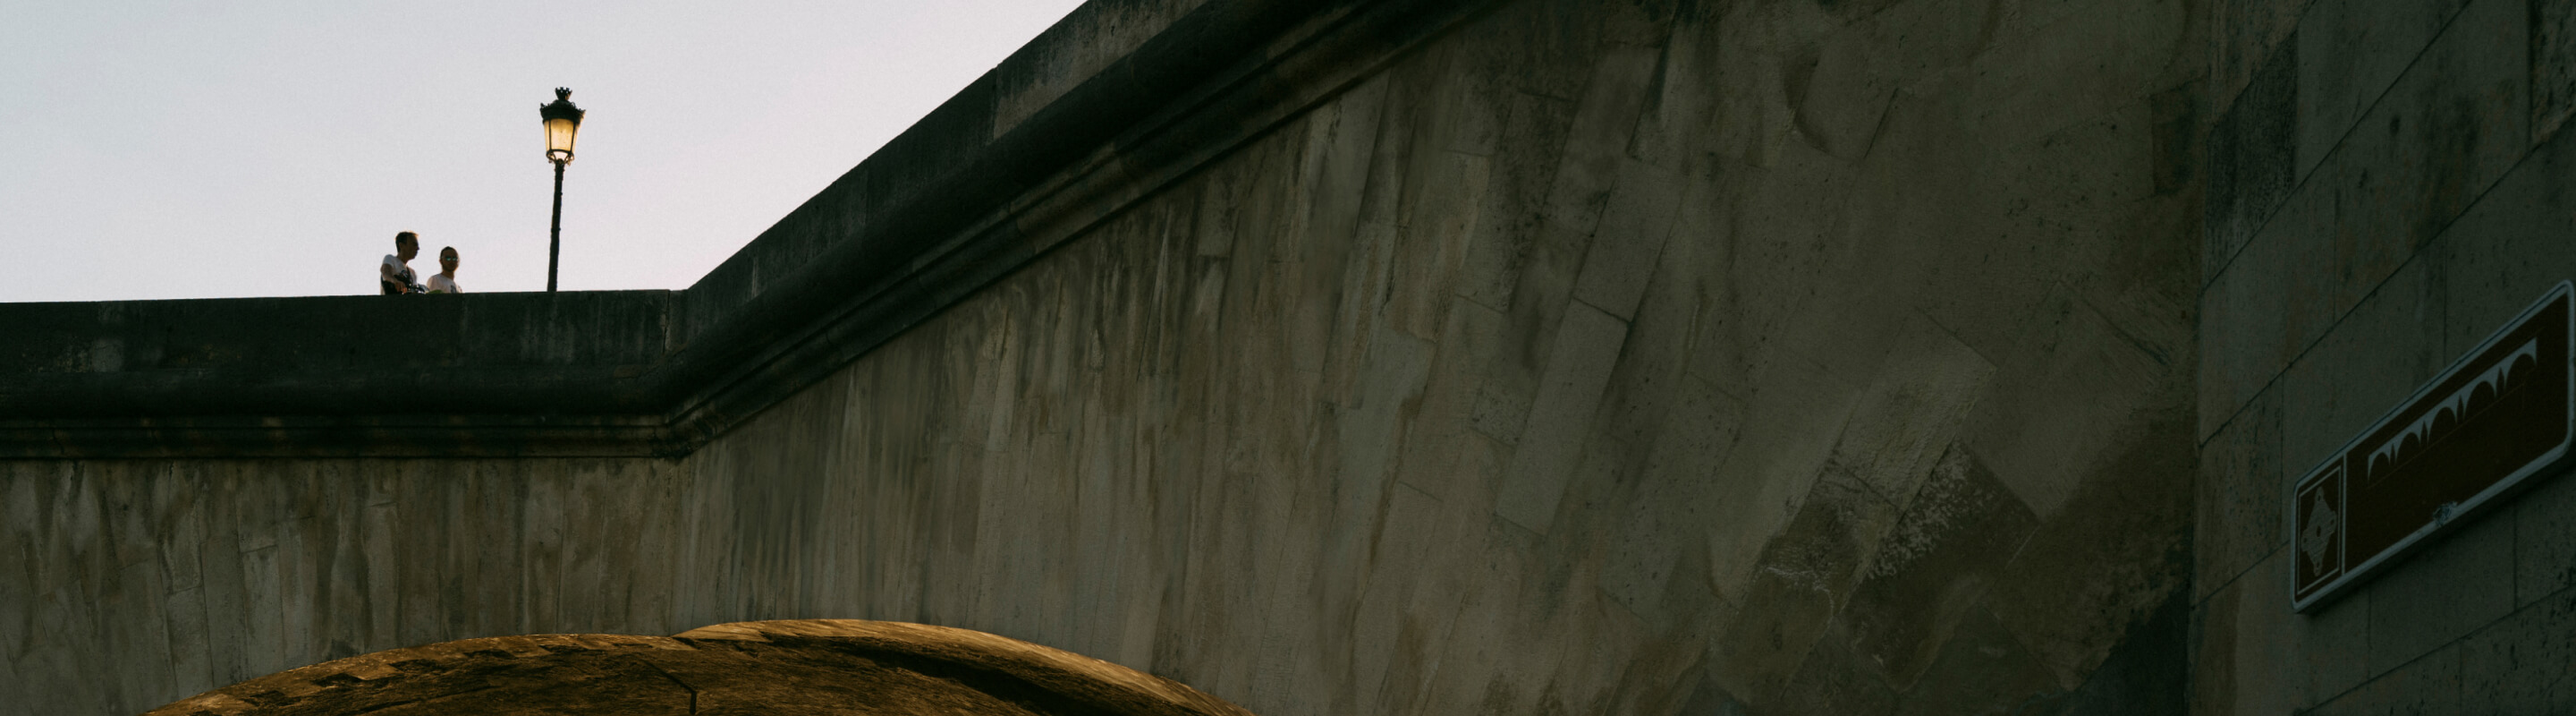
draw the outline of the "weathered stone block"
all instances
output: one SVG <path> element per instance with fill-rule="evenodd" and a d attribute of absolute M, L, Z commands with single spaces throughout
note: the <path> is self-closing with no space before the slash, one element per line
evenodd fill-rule
<path fill-rule="evenodd" d="M 2124 1 L 2095 0 L 2065 5 L 2066 12 L 2027 13 L 2046 22 L 2017 35 L 1997 33 L 1964 69 L 1976 81 L 1968 87 L 1967 104 L 1979 108 L 1971 120 L 1992 146 L 2001 147 L 2031 142 L 2135 104 L 2159 90 L 2200 74 L 2194 64 L 2177 55 L 2190 36 L 2192 5 L 2174 0 Z M 2058 72 L 2047 68 L 2086 67 L 2085 73 Z M 2013 14 L 2010 7 L 1996 10 L 1997 14 Z M 1927 36 L 1956 31 L 1938 29 Z"/>
<path fill-rule="evenodd" d="M 1371 223 L 1370 235 L 1391 234 L 1393 257 L 1386 272 L 1391 289 L 1382 319 L 1417 337 L 1434 341 L 1441 336 L 1443 317 L 1453 296 L 1461 292 L 1462 265 L 1475 250 L 1474 242 L 1488 235 L 1478 223 L 1484 220 L 1494 174 L 1491 158 L 1443 152 L 1415 163 L 1426 166 L 1407 182 L 1405 222 L 1400 228 Z M 1364 310 L 1365 302 L 1349 310 Z"/>
<path fill-rule="evenodd" d="M 2086 677 L 2083 683 L 2059 701 L 2063 714 L 2093 716 L 2161 716 L 2190 713 L 2190 631 L 2191 595 L 2180 589 L 2148 619 L 2133 626 L 2101 666 Z"/>
<path fill-rule="evenodd" d="M 1819 39 L 1805 87 L 1799 91 L 1796 118 L 1801 134 L 1833 155 L 1857 161 L 1869 153 L 1887 107 L 1895 95 L 1932 74 L 1971 64 L 1979 51 L 1992 45 L 2025 41 L 2024 36 L 1999 30 L 2007 10 L 1990 3 L 1959 0 L 1918 0 L 1899 3 Z"/>
<path fill-rule="evenodd" d="M 1204 0 L 1151 0 L 1143 2 L 1123 2 L 1081 6 L 1021 52 L 1015 54 L 994 72 L 997 88 L 992 129 L 996 135 L 1011 129 L 1111 63 L 1117 61 L 1201 4 Z"/>
<path fill-rule="evenodd" d="M 2576 4 L 2563 0 L 2531 0 L 2532 29 L 2530 43 L 2533 102 L 2531 119 L 2533 140 L 2536 144 L 2553 137 L 2571 115 L 2576 113 Z"/>
<path fill-rule="evenodd" d="M 2459 642 L 2461 713 L 2528 714 L 2576 712 L 2576 675 L 2567 666 L 2576 663 L 2576 590 L 2561 590 L 2485 627 Z"/>
<path fill-rule="evenodd" d="M 1896 714 L 1930 716 L 1954 714 L 2028 713 L 2030 708 L 2053 703 L 2062 691 L 2051 669 L 2027 651 L 2002 621 L 1982 608 L 1969 610 L 1921 678 L 1905 691 L 1896 709 Z"/>
<path fill-rule="evenodd" d="M 2313 0 L 2220 0 L 2211 6 L 2210 88 L 2214 110 L 2223 114 L 2229 111 L 2253 82 L 2279 46 L 2295 44 L 2291 39 L 2302 15 Z"/>
<path fill-rule="evenodd" d="M 2522 65 L 2519 46 L 2505 41 L 2523 34 L 2523 14 L 2511 3 L 2478 4 L 2464 12 L 2413 73 L 2390 92 L 2393 112 L 2375 112 L 2364 124 L 2374 126 L 2384 118 L 2389 138 L 2404 138 L 2363 161 L 2372 168 L 2338 207 L 2346 217 L 2337 256 L 2348 275 L 2364 280 L 2400 260 L 2409 247 L 2402 240 L 2425 241 L 2521 158 L 2523 86 L 2515 69 Z M 2347 299 L 2367 290 L 2363 285 L 2346 285 L 2342 292 Z"/>
<path fill-rule="evenodd" d="M 2512 612 L 2515 605 L 2515 513 L 2501 510 L 2482 515 L 2469 525 L 2455 525 L 2447 534 L 2437 535 L 2402 562 L 2383 565 L 2378 576 L 2364 588 L 2371 592 L 2367 662 L 2376 678 Z"/>
<path fill-rule="evenodd" d="M 1406 435 L 1408 406 L 1417 402 L 1427 381 L 1432 348 L 1428 343 L 1381 327 L 1372 345 L 1357 389 L 1366 401 L 1343 412 L 1335 422 L 1339 441 L 1339 462 L 1334 488 L 1341 519 L 1351 529 L 1362 529 L 1366 521 L 1377 516 L 1378 505 L 1388 497 L 1388 484 L 1398 466 L 1396 459 Z"/>
<path fill-rule="evenodd" d="M 207 639 L 207 623 L 209 616 L 205 610 L 203 588 L 190 588 L 171 593 L 161 608 L 167 636 L 166 649 L 172 673 L 170 682 L 163 688 L 172 693 L 185 693 L 204 690 L 205 686 L 221 683 L 212 679 L 212 649 Z"/>
<path fill-rule="evenodd" d="M 2437 256 L 2446 308 L 2445 349 L 2454 356 L 2467 352 L 2561 281 L 2576 277 L 2576 243 L 2567 239 L 2576 235 L 2576 164 L 2576 140 L 2559 135 L 2539 147 L 2442 232 L 2428 252 Z"/>
<path fill-rule="evenodd" d="M 2297 479 L 2401 402 L 2455 357 L 2442 350 L 2442 306 L 2427 262 L 2409 264 L 2348 315 L 2280 377 L 2283 403 L 2283 466 L 2288 479 Z"/>
<path fill-rule="evenodd" d="M 1594 228 L 1619 177 L 1621 159 L 1625 157 L 1661 54 L 1653 47 L 1613 46 L 1602 51 L 1574 115 L 1546 203 L 1546 216 L 1589 235 Z"/>
<path fill-rule="evenodd" d="M 2467 0 L 2316 0 L 2299 19 L 2295 40 L 2298 58 L 2297 99 L 2298 127 L 2296 177 L 2304 178 L 2354 130 L 2357 118 L 2372 107 L 2462 7 Z"/>
<path fill-rule="evenodd" d="M 1725 629 L 1729 637 L 1715 647 L 1719 674 L 1728 691 L 1764 698 L 1778 693 L 1801 666 L 1838 609 L 1850 598 L 1864 558 L 1895 524 L 1899 510 L 1851 474 L 1830 466 L 1801 503 L 1797 516 L 1764 547 L 1758 569 L 1734 622 Z"/>
<path fill-rule="evenodd" d="M 2462 677 L 2459 648 L 2452 646 L 2422 657 L 2304 713 L 2320 716 L 2356 716 L 2388 714 L 2439 714 L 2460 713 Z"/>
<path fill-rule="evenodd" d="M 1542 534 L 1554 519 L 1568 480 L 1574 471 L 1598 405 L 1627 332 L 1626 323 L 1578 301 L 1569 305 L 1548 361 L 1548 366 L 1497 499 L 1495 513 Z"/>
<path fill-rule="evenodd" d="M 2151 618 L 2155 610 L 2180 591 L 2190 572 L 2190 558 L 2182 545 L 2188 544 L 2194 462 L 2173 446 L 2188 443 L 2188 420 L 2178 405 L 2139 408 L 2119 438 L 2098 444 L 2098 459 L 2064 476 L 2076 486 L 2060 510 L 2039 524 L 1987 592 L 1988 607 L 2051 672 L 2062 688 L 2073 688 L 2100 667 L 2122 640 Z"/>
<path fill-rule="evenodd" d="M 1829 247 L 1836 241 L 1860 242 L 1846 254 L 1858 268 L 1838 275 L 1859 278 L 1845 290 L 1865 295 L 1906 286 L 1906 303 L 1953 333 L 1959 341 L 1999 364 L 2015 351 L 2036 310 L 2079 266 L 2094 269 L 2109 241 L 2070 240 L 2070 226 L 2100 227 L 2123 222 L 2109 217 L 2127 211 L 2154 186 L 2146 174 L 2068 172 L 2068 159 L 2146 158 L 2150 147 L 2144 127 L 2122 116 L 2097 116 L 2051 135 L 2016 142 L 1968 119 L 1983 112 L 1974 105 L 1975 84 L 1964 74 L 1944 74 L 1896 97 L 1871 154 L 1848 179 L 1820 188 L 1819 199 L 1841 200 L 1840 224 L 1815 243 Z M 1989 148 L 1964 156 L 1957 153 L 1962 145 Z"/>
<path fill-rule="evenodd" d="M 1656 166 L 1630 160 L 1620 161 L 1619 180 L 1592 238 L 1575 285 L 1574 297 L 1623 320 L 1633 318 L 1672 232 L 1678 205 L 1688 181 Z"/>
<path fill-rule="evenodd" d="M 2281 452 L 2282 414 L 2278 389 L 2261 392 L 2246 410 L 2235 415 L 2216 435 L 2201 445 L 2193 542 L 2195 602 L 2236 581 L 2262 559 L 2276 552 L 2285 542 L 2282 524 L 2286 481 L 2294 477 L 2285 468 Z"/>
<path fill-rule="evenodd" d="M 1744 593 L 1757 575 L 1757 559 L 1768 542 L 1784 528 L 1830 458 L 1835 431 L 1848 420 L 1863 388 L 1847 383 L 1848 376 L 1823 369 L 1804 357 L 1783 358 L 1769 374 L 1767 389 L 1743 398 L 1741 427 L 1713 474 L 1726 477 L 1712 482 L 1710 553 L 1716 583 L 1723 593 Z"/>
<path fill-rule="evenodd" d="M 1601 510 L 1611 521 L 1598 579 L 1605 598 L 1634 614 L 1651 633 L 1666 633 L 1688 624 L 1703 624 L 1717 610 L 1709 608 L 1716 596 L 1707 579 L 1706 541 L 1699 534 L 1708 512 L 1695 482 L 1700 476 L 1650 475 L 1641 479 L 1620 504 L 1614 501 Z"/>
<path fill-rule="evenodd" d="M 1558 155 L 1553 149 L 1561 146 L 1575 110 L 1573 102 L 1509 91 L 1502 97 L 1500 138 L 1492 156 L 1492 176 L 1488 181 L 1488 200 L 1482 205 L 1476 231 L 1459 272 L 1459 295 L 1495 311 L 1513 307 L 1523 253 L 1535 244 L 1544 221 L 1543 203 L 1557 168 Z"/>
<path fill-rule="evenodd" d="M 2053 517 L 2092 473 L 2117 456 L 2124 441 L 2135 439 L 2142 424 L 2175 400 L 2165 397 L 2171 371 L 2083 303 L 2061 293 L 2042 306 L 2020 350 L 2002 359 L 1999 371 L 2018 379 L 1998 382 L 1973 413 L 1963 440 L 2029 508 L 2044 519 Z M 2069 395 L 2086 395 L 2084 400 L 2063 400 Z"/>
<path fill-rule="evenodd" d="M 2289 610 L 2289 559 L 2277 552 L 2243 577 L 2214 593 L 2201 610 L 2200 643 L 2195 649 L 2194 671 L 2200 705 L 2220 713 L 2286 713 L 2326 701 L 2365 681 L 2369 674 L 2364 659 L 2371 596 L 2366 590 L 2347 597 L 2313 615 L 2298 615 Z"/>
<path fill-rule="evenodd" d="M 2253 397 L 2271 385 L 2297 348 L 2291 344 L 2288 281 L 2291 260 L 2286 241 L 2258 241 L 2213 281 L 2199 299 L 2197 374 L 2198 438 L 2205 440 L 2235 417 Z"/>
<path fill-rule="evenodd" d="M 2516 164 L 2528 148 L 2528 80 L 2524 50 L 2527 22 L 2525 6 L 2517 0 L 2478 0 L 2463 10 L 2376 106 L 2363 115 L 2345 144 L 2313 174 L 2303 191 L 2331 189 L 2334 194 L 2332 300 L 2336 312 L 2378 289 L 2379 278 L 2393 273 Z"/>
<path fill-rule="evenodd" d="M 1775 713 L 1796 716 L 1866 716 L 1894 714 L 1900 697 L 1863 663 L 1863 659 L 1835 640 L 1826 639 L 1809 652 L 1779 697 L 1768 699 L 1755 698 L 1751 704 L 1757 713 Z"/>
<path fill-rule="evenodd" d="M 1967 450 L 1953 444 L 1900 519 L 1871 553 L 1859 582 L 1837 620 L 1853 654 L 1894 688 L 1909 688 L 1931 664 L 1961 618 L 1978 603 L 1986 588 L 2000 578 L 2003 567 L 2039 523 L 2032 511 Z"/>
<path fill-rule="evenodd" d="M 2514 541 L 2516 608 L 2523 608 L 2576 585 L 2576 479 L 2563 474 L 2533 476 L 2526 492 L 2512 498 L 2514 502 L 2500 511 L 2508 513 L 2517 533 Z"/>
<path fill-rule="evenodd" d="M 1790 60 L 1800 71 L 1791 81 L 1804 80 L 1787 86 L 1795 123 L 1794 136 L 1820 151 L 1850 162 L 1866 156 L 1897 85 L 1893 78 L 1879 76 L 1871 62 L 1873 54 L 1895 54 L 1888 47 L 1863 33 L 1863 28 L 1851 28 L 1823 39 L 1818 47 Z"/>
<path fill-rule="evenodd" d="M 1851 474 L 1900 510 L 1907 506 L 1949 446 L 1956 442 L 1979 400 L 1988 399 L 1998 371 L 1981 356 L 1927 320 L 1907 320 L 1895 331 L 1895 350 L 1858 402 L 1838 434 L 1827 470 Z"/>
<path fill-rule="evenodd" d="M 1721 25 L 1714 16 L 1719 7 L 1700 5 L 1675 17 L 1657 69 L 1658 82 L 1643 105 L 1629 149 L 1630 157 L 1685 176 L 1698 176 L 1712 169 L 1707 153 L 1714 145 L 1710 125 L 1715 114 L 1731 99 L 1716 89 L 1729 73 L 1722 59 Z"/>
<path fill-rule="evenodd" d="M 1722 18 L 1715 23 L 1717 62 L 1728 69 L 1717 76 L 1712 90 L 1721 97 L 1742 98 L 1719 103 L 1711 114 L 1712 136 L 1705 139 L 1718 159 L 1719 171 L 1728 163 L 1761 168 L 1771 168 L 1785 145 L 1792 142 L 1793 108 L 1787 86 L 1791 72 L 1774 40 L 1753 31 L 1743 16 L 1755 14 L 1748 6 L 1728 13 L 1736 22 Z"/>
<path fill-rule="evenodd" d="M 2297 185 L 2297 89 L 2299 59 L 2296 42 L 2281 42 L 2260 66 L 2242 92 L 2216 120 L 2209 138 L 2209 182 L 2205 190 L 2207 223 L 2204 280 L 2215 283 L 2260 231 L 2273 212 Z"/>
<path fill-rule="evenodd" d="M 1442 534 L 1441 505 L 1429 495 L 1400 485 L 1385 496 L 1386 512 L 1377 548 L 1365 559 L 1371 566 L 1371 576 L 1357 598 L 1350 642 L 1354 698 L 1360 703 L 1379 704 L 1388 688 L 1409 694 L 1418 680 L 1393 681 L 1390 670 L 1407 669 L 1422 660 L 1425 639 L 1446 631 L 1445 613 L 1418 613 L 1407 608 L 1422 585 L 1432 561 L 1451 546 Z"/>
<path fill-rule="evenodd" d="M 1479 390 L 1468 424 L 1478 432 L 1509 445 L 1517 442 L 1528 415 L 1529 405 L 1527 400 L 1511 392 L 1488 390 Z"/>

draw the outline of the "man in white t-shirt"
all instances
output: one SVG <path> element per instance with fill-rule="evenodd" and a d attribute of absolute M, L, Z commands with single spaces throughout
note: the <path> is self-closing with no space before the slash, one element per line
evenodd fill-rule
<path fill-rule="evenodd" d="M 415 232 L 403 231 L 397 234 L 395 238 L 398 253 L 385 256 L 380 265 L 380 288 L 383 295 L 421 293 L 426 290 L 417 282 L 416 274 L 406 263 L 418 254 L 418 240 Z"/>
<path fill-rule="evenodd" d="M 432 275 L 427 282 L 427 291 L 434 294 L 438 293 L 453 294 L 462 293 L 461 288 L 455 281 L 455 273 L 459 264 L 459 255 L 453 247 L 443 247 L 439 257 L 439 262 L 442 269 L 440 273 Z"/>

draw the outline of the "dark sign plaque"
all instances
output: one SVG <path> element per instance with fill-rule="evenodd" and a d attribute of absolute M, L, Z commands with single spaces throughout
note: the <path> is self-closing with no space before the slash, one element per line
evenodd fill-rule
<path fill-rule="evenodd" d="M 2290 492 L 2290 546 L 2294 563 L 2291 603 L 2299 613 L 2313 610 L 2459 518 L 2475 513 L 2526 481 L 2558 467 L 2570 454 L 2571 427 L 2576 427 L 2576 363 L 2571 363 L 2571 283 L 2564 281 L 2299 480 Z"/>

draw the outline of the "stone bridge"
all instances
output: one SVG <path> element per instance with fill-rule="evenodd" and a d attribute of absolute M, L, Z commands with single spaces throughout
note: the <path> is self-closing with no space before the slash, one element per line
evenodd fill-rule
<path fill-rule="evenodd" d="M 2542 488 L 2324 613 L 2289 614 L 2280 488 L 2576 264 L 2576 151 L 2558 130 L 2576 99 L 2576 29 L 2567 0 L 1093 0 L 682 291 L 0 304 L 0 713 L 128 714 L 305 664 L 454 640 L 536 634 L 671 635 L 713 623 L 860 618 L 973 629 L 1093 657 L 1180 682 L 1267 716 L 1306 714 L 2322 713 L 2384 708 L 2541 713 L 2576 703 L 2575 488 Z"/>

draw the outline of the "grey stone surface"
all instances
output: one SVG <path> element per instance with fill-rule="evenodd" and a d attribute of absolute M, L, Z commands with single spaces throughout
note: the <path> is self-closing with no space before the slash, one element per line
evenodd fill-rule
<path fill-rule="evenodd" d="M 1833 615 L 1852 598 L 1862 565 L 1852 556 L 1883 540 L 1898 518 L 1899 510 L 1849 475 L 1830 472 L 1817 482 L 1788 526 L 1764 548 L 1763 568 L 1740 598 L 1743 607 L 1715 650 L 1720 668 L 1718 674 L 1727 690 L 1763 700 L 1775 699 L 1808 651 L 1824 633 Z"/>
<path fill-rule="evenodd" d="M 2197 372 L 2197 436 L 2205 442 L 2224 426 L 2230 424 L 2255 396 L 2269 389 L 2292 354 L 2287 344 L 2288 306 L 2285 276 L 2288 261 L 2281 242 L 2264 242 L 2252 247 L 2203 291 L 2199 306 Z"/>
<path fill-rule="evenodd" d="M 1647 94 L 1654 89 L 1651 82 L 1661 54 L 1653 47 L 1615 46 L 1601 53 L 1576 107 L 1544 209 L 1546 218 L 1587 236 L 1595 228 L 1622 174 L 1621 165 Z M 1640 192 L 1641 198 L 1654 196 L 1654 192 Z"/>
<path fill-rule="evenodd" d="M 2287 544 L 2282 497 L 2293 475 L 2281 456 L 2283 421 L 2277 389 L 2258 395 L 2254 402 L 2200 447 L 2200 464 L 2195 486 L 2197 494 L 2193 543 L 2195 600 L 2206 598 L 2219 589 L 2235 582 L 2258 562 Z"/>
<path fill-rule="evenodd" d="M 2331 306 L 2353 306 L 2451 222 L 2521 159 L 2528 149 L 2527 10 L 2525 3 L 2482 0 L 2468 4 L 2377 105 L 2362 114 L 2350 139 L 2322 163 L 2300 191 L 2333 191 Z"/>
<path fill-rule="evenodd" d="M 2181 592 L 2191 570 L 2183 547 L 2190 535 L 2187 516 L 2192 506 L 2188 477 L 2195 466 L 2187 457 L 2162 448 L 2188 439 L 2188 426 L 2179 409 L 2167 408 L 2123 441 L 2105 446 L 2106 460 L 2090 467 L 2058 517 L 2042 522 L 1997 580 L 1988 597 L 1989 607 L 2067 689 L 2082 683 L 2112 655 L 2102 647 L 2135 640 L 2137 628 L 2153 619 L 2160 606 Z"/>
<path fill-rule="evenodd" d="M 1085 3 L 1005 60 L 990 75 L 997 88 L 992 129 L 996 135 L 1007 132 L 1153 38 L 1201 4 L 1204 0 L 1132 0 L 1128 1 Z"/>
<path fill-rule="evenodd" d="M 2465 0 L 2316 0 L 2300 18 L 2295 42 L 2299 43 L 2298 112 L 2296 177 L 2305 177 L 2354 130 L 2357 118 L 2381 100 L 2396 78 L 2421 56 L 2429 43 L 2465 4 Z"/>
<path fill-rule="evenodd" d="M 2566 635 L 2549 614 L 2566 558 L 2553 536 L 2566 519 L 2557 486 L 2547 482 L 2434 539 L 2323 610 L 2305 616 L 2288 612 L 2286 560 L 2248 547 L 2262 531 L 2278 531 L 2278 482 L 2300 475 L 2569 273 L 2565 143 L 2546 130 L 2551 14 L 2542 4 L 2473 0 L 2455 11 L 2447 4 L 2320 1 L 2218 9 L 2222 25 L 2253 14 L 2251 30 L 2295 22 L 2300 183 L 2210 284 L 2201 302 L 2201 498 L 2194 561 L 2204 599 L 2192 609 L 2194 713 L 2546 713 L 2564 710 L 2556 675 L 2533 670 Z M 2224 168 L 2227 120 L 2212 129 L 2211 227 L 2224 226 L 2231 208 Z M 2225 102 L 2229 57 L 2259 40 L 2229 29 L 2213 70 L 2213 93 Z M 2277 439 L 2278 465 L 2262 466 L 2255 451 Z M 2248 88 L 2235 102 L 2238 110 L 2260 93 Z M 2240 509 L 2267 500 L 2272 511 Z"/>
<path fill-rule="evenodd" d="M 2195 609 L 2196 641 L 2193 659 L 2194 713 L 2287 713 L 2322 703 L 2368 680 L 2365 660 L 2372 593 L 2364 589 L 2312 615 L 2300 616 L 2289 611 L 2289 560 L 2277 553 L 2259 563 L 2251 572 L 2222 588 Z"/>
<path fill-rule="evenodd" d="M 2297 42 L 2284 41 L 2253 65 L 2248 84 L 2222 104 L 2226 109 L 2216 117 L 2209 136 L 2209 182 L 2206 188 L 2207 217 L 2204 280 L 2214 282 L 2231 267 L 2298 182 L 2298 103 L 2299 55 Z"/>
<path fill-rule="evenodd" d="M 2566 665 L 2576 662 L 2576 620 L 2576 591 L 2561 590 L 2526 606 L 2506 618 L 2497 621 L 2460 642 L 2461 706 L 2465 713 L 2558 713 L 2576 709 L 2576 675 L 2571 675 Z"/>
<path fill-rule="evenodd" d="M 2321 716 L 2462 713 L 2462 695 L 2461 646 L 2451 645 L 2412 661 L 2310 711 Z"/>
<path fill-rule="evenodd" d="M 2303 13 L 2314 0 L 2216 0 L 2210 8 L 2210 46 L 2207 53 L 2213 111 L 2222 115 L 2230 111 L 2265 68 L 2266 61 L 2284 44 L 2290 44 Z"/>
<path fill-rule="evenodd" d="M 2165 411 L 2181 415 L 2187 382 L 2174 375 L 2180 362 L 2158 357 L 2157 343 L 2188 343 L 2167 326 L 2140 322 L 2117 326 L 2074 296 L 2059 294 L 2039 306 L 2015 353 L 1997 368 L 2020 379 L 1995 385 L 1969 420 L 1963 442 L 1992 466 L 1998 478 L 2043 518 L 2059 514 L 2089 478 L 2120 458 L 2121 445 L 2134 440 Z M 2058 399 L 2073 390 L 2106 389 L 2101 399 L 2077 402 Z"/>
<path fill-rule="evenodd" d="M 1952 444 L 1957 441 L 1981 401 L 1999 399 L 1990 395 L 1998 371 L 1979 355 L 1927 320 L 1907 321 L 1895 337 L 1897 346 L 1891 360 L 1861 395 L 1853 411 L 1841 427 L 1826 469 L 1855 477 L 1896 508 L 1903 510 Z"/>
<path fill-rule="evenodd" d="M 1631 318 L 1648 285 L 1670 234 L 1687 180 L 1647 163 L 1622 161 L 1618 183 L 1596 229 L 1576 281 L 1574 297 L 1623 320 Z"/>
<path fill-rule="evenodd" d="M 2153 617 L 2134 626 L 2131 634 L 2083 683 L 2058 701 L 2060 713 L 2114 716 L 2189 713 L 2190 656 L 2188 652 L 2191 595 L 2179 591 L 2155 610 Z"/>
<path fill-rule="evenodd" d="M 1627 331 L 1626 324 L 1586 304 L 1577 303 L 1568 306 L 1538 392 L 1520 440 L 1516 441 L 1513 460 L 1499 489 L 1496 513 L 1543 534 L 1554 521 L 1567 479 L 1574 472 L 1611 370 Z"/>
<path fill-rule="evenodd" d="M 1934 468 L 1932 476 L 1863 568 L 1839 625 L 1855 657 L 1897 689 L 1909 689 L 1933 662 L 1952 633 L 2040 521 L 1972 455 L 1954 445 Z"/>
<path fill-rule="evenodd" d="M 2443 311 L 2429 265 L 2415 262 L 2393 276 L 2281 375 L 2284 476 L 2295 481 L 2409 397 L 2420 383 L 2436 374 L 2454 358 L 2442 349 Z"/>
<path fill-rule="evenodd" d="M 0 411 L 0 456 L 87 457 L 211 454 L 358 455 L 648 452 L 653 435 L 633 418 L 658 401 L 660 368 L 673 348 L 673 291 L 621 291 L 554 294 L 483 294 L 406 298 L 366 296 L 0 305 L 0 323 L 14 329 L 0 356 L 0 389 L 12 397 Z"/>
<path fill-rule="evenodd" d="M 2540 146 L 2449 226 L 2431 250 L 2438 256 L 2448 328 L 2444 348 L 2454 356 L 2467 352 L 2561 281 L 2576 277 L 2576 245 L 2564 240 L 2576 230 L 2576 183 L 2568 179 L 2576 168 L 2576 143 L 2560 136 Z"/>
<path fill-rule="evenodd" d="M 2516 606 L 2514 554 L 2516 515 L 2510 511 L 2497 511 L 2467 525 L 2453 528 L 2430 546 L 2420 549 L 2373 582 L 2367 661 L 2374 678 L 2418 658 L 2512 612 Z"/>
<path fill-rule="evenodd" d="M 1784 688 L 1785 696 L 1771 700 L 1766 706 L 1775 713 L 1816 716 L 1849 714 L 1862 715 L 1894 714 L 1900 703 L 1900 696 L 1863 668 L 1860 657 L 1850 654 L 1841 644 L 1828 641 L 1809 653 Z"/>
<path fill-rule="evenodd" d="M 1897 705 L 1896 714 L 2008 713 L 2036 711 L 2035 707 L 2053 702 L 2058 685 L 2052 671 L 2026 650 L 1997 617 L 1981 609 L 1972 609 L 1963 617 L 1935 659 Z"/>
<path fill-rule="evenodd" d="M 2497 43 L 2520 34 L 2520 16 L 2501 3 L 2476 5 L 2465 11 L 2359 122 L 2374 131 L 2356 132 L 2291 194 L 2205 294 L 2204 340 L 2213 343 L 2203 357 L 2203 431 L 2212 430 L 2365 298 L 2497 179 L 2519 157 L 2517 118 L 2523 100 L 2510 68 L 2521 66 L 2516 52 Z M 2261 193 L 2250 187 L 2229 188 L 2214 174 L 2211 188 L 2213 237 L 2227 221 L 2229 194 L 2240 204 Z M 2221 161 L 2227 125 L 2213 133 L 2214 166 Z M 2213 252 L 2225 249 L 2213 239 Z"/>
<path fill-rule="evenodd" d="M 2526 607 L 2576 585 L 2576 528 L 2576 487 L 2576 481 L 2562 474 L 2534 476 L 2539 483 L 2528 488 L 2526 493 L 2512 498 L 2516 502 L 2507 509 L 2517 531 L 2513 541 L 2515 573 L 2512 581 L 2516 591 L 2515 608 Z"/>
<path fill-rule="evenodd" d="M 2535 0 L 2532 5 L 2533 30 L 2530 43 L 2533 99 L 2531 123 L 2535 143 L 2547 140 L 2563 127 L 2568 117 L 2576 112 L 2576 9 L 2563 0 Z"/>

